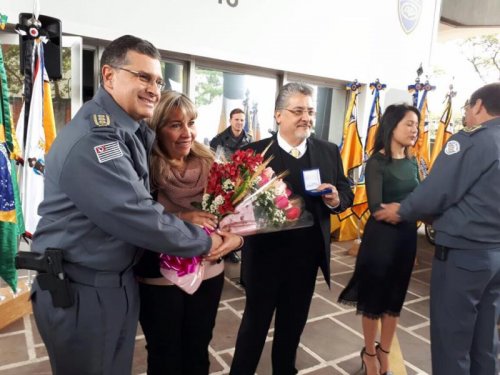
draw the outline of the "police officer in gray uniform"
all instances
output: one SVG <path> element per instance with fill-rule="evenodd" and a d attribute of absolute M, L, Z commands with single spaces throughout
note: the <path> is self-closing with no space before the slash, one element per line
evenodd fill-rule
<path fill-rule="evenodd" d="M 436 251 L 432 267 L 431 290 L 431 342 L 433 375 L 498 375 L 498 339 L 497 324 L 500 313 L 500 114 L 500 82 L 484 86 L 473 93 L 466 109 L 466 128 L 450 138 L 436 161 L 430 174 L 399 207 L 396 203 L 385 205 L 385 209 L 374 214 L 377 219 L 393 222 L 433 218 L 433 226 L 436 231 Z"/>
<path fill-rule="evenodd" d="M 69 282 L 71 306 L 59 307 L 43 281 L 44 274 L 38 275 L 32 291 L 33 310 L 38 327 L 47 349 L 54 374 L 130 374 L 138 319 L 138 287 L 131 268 L 141 255 L 140 247 L 161 253 L 189 257 L 208 253 L 215 259 L 227 252 L 226 234 L 208 236 L 203 230 L 164 212 L 163 207 L 152 200 L 149 190 L 148 155 L 154 136 L 141 120 L 151 117 L 159 98 L 164 81 L 161 77 L 160 56 L 155 47 L 147 41 L 131 36 L 123 36 L 112 42 L 103 53 L 101 63 L 102 83 L 94 98 L 83 106 L 74 118 L 58 135 L 46 160 L 44 200 L 38 209 L 41 219 L 33 239 L 32 252 L 48 254 L 50 248 L 61 249 L 63 275 Z"/>

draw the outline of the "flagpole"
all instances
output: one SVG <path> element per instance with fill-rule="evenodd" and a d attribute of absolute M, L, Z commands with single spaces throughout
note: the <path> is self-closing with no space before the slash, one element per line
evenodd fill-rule
<path fill-rule="evenodd" d="M 387 87 L 377 78 L 374 82 L 370 83 L 370 89 L 372 89 L 372 95 L 374 95 L 373 102 L 370 110 L 369 121 L 366 136 L 363 157 L 363 161 L 360 174 L 356 184 L 353 211 L 358 218 L 357 233 L 357 239 L 354 240 L 350 250 L 348 251 L 348 255 L 357 256 L 361 242 L 361 232 L 362 220 L 368 209 L 368 204 L 366 190 L 364 183 L 364 179 L 366 163 L 372 152 L 374 147 L 375 135 L 379 126 L 381 117 L 380 102 L 380 91 L 384 90 Z M 356 209 L 361 206 L 360 210 Z M 359 184 L 361 180 L 363 184 Z"/>

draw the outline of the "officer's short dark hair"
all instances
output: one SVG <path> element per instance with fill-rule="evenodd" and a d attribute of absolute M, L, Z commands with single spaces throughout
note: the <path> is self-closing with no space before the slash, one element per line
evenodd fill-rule
<path fill-rule="evenodd" d="M 237 108 L 233 109 L 230 113 L 230 117 L 228 118 L 232 119 L 233 115 L 238 114 L 244 114 L 244 111 L 243 110 L 239 108 Z"/>
<path fill-rule="evenodd" d="M 151 58 L 160 60 L 160 53 L 154 45 L 148 41 L 131 35 L 124 35 L 112 41 L 105 49 L 102 55 L 100 64 L 101 72 L 104 65 L 108 65 L 114 67 L 120 67 L 125 65 L 127 52 L 132 51 L 151 57 Z"/>
<path fill-rule="evenodd" d="M 481 100 L 483 105 L 490 116 L 500 116 L 500 82 L 495 82 L 484 86 L 475 91 L 471 96 L 470 101 L 470 106 L 474 106 L 479 98 Z"/>
<path fill-rule="evenodd" d="M 392 151 L 391 148 L 391 142 L 394 130 L 398 124 L 405 116 L 409 112 L 413 112 L 417 115 L 418 123 L 420 123 L 420 112 L 416 107 L 405 104 L 395 104 L 387 107 L 381 118 L 375 137 L 373 154 L 381 150 L 385 150 L 385 155 L 391 160 Z M 405 147 L 405 153 L 406 157 L 410 157 L 410 152 L 409 147 Z"/>

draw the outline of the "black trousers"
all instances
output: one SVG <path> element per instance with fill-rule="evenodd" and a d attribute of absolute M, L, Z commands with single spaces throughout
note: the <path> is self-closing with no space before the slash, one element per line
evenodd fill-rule
<path fill-rule="evenodd" d="M 238 334 L 230 375 L 253 375 L 256 371 L 274 312 L 275 312 L 275 328 L 273 337 L 272 356 L 273 375 L 284 375 L 295 374 L 295 358 L 301 335 L 305 326 L 314 289 L 318 270 L 320 249 L 318 247 L 308 248 L 303 246 L 294 249 L 288 247 L 268 249 L 260 248 L 245 249 L 242 253 L 242 259 L 245 271 L 244 276 L 246 295 L 246 304 L 242 321 Z"/>
<path fill-rule="evenodd" d="M 222 273 L 216 277 L 203 281 L 198 290 L 191 296 L 175 286 L 158 286 L 139 283 L 141 303 L 140 321 L 146 340 L 148 356 L 148 375 L 171 375 L 184 374 L 208 375 L 210 366 L 208 348 L 211 338 L 224 281 L 224 274 Z"/>

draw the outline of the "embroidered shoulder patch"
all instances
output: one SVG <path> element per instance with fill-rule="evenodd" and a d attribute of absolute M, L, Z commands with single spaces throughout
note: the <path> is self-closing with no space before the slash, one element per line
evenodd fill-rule
<path fill-rule="evenodd" d="M 460 150 L 460 144 L 458 141 L 452 140 L 447 143 L 444 151 L 446 155 L 451 155 L 459 152 Z"/>
<path fill-rule="evenodd" d="M 109 126 L 111 121 L 110 120 L 110 116 L 106 114 L 94 114 L 93 117 L 93 121 L 96 126 L 101 127 L 105 126 Z"/>
<path fill-rule="evenodd" d="M 99 163 L 103 163 L 123 156 L 123 153 L 119 145 L 118 141 L 100 145 L 94 147 L 95 152 L 97 156 Z"/>

